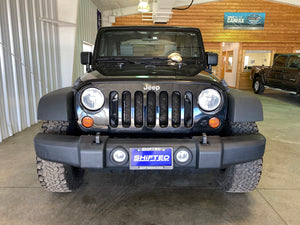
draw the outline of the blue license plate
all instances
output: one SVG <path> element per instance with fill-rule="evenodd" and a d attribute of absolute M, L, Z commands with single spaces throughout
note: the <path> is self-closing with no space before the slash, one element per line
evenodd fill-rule
<path fill-rule="evenodd" d="M 173 169 L 173 149 L 169 147 L 148 147 L 144 148 L 130 148 L 130 169 L 133 170 L 162 169 Z"/>

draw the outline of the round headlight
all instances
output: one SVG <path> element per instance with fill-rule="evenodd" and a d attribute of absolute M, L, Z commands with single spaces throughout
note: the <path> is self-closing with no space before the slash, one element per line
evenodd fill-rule
<path fill-rule="evenodd" d="M 81 96 L 81 101 L 83 105 L 83 106 L 89 110 L 93 110 L 94 111 L 99 109 L 103 106 L 104 102 L 104 96 L 102 92 L 98 89 L 94 88 L 89 88 L 85 90 L 84 90 Z"/>
<path fill-rule="evenodd" d="M 213 89 L 206 89 L 202 91 L 198 97 L 198 103 L 201 109 L 205 110 L 206 111 L 212 111 L 216 109 L 220 106 L 221 102 L 221 96 L 219 92 L 217 90 Z"/>

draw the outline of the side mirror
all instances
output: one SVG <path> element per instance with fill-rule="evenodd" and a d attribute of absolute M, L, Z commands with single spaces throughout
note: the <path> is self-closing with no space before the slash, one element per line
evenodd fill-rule
<path fill-rule="evenodd" d="M 91 65 L 92 56 L 92 52 L 81 52 L 81 64 L 84 65 Z"/>
<path fill-rule="evenodd" d="M 210 52 L 206 52 L 207 62 L 207 64 L 208 68 L 204 70 L 207 72 L 211 74 L 212 72 L 212 66 L 217 66 L 218 64 L 218 54 Z"/>
<path fill-rule="evenodd" d="M 92 59 L 92 52 L 81 52 L 81 64 L 86 66 L 86 71 L 88 72 L 92 71 L 91 70 L 90 66 L 92 62 L 91 63 Z"/>
<path fill-rule="evenodd" d="M 300 69 L 300 67 L 298 63 L 291 63 L 289 67 L 294 68 Z"/>
<path fill-rule="evenodd" d="M 210 52 L 206 52 L 207 58 L 207 62 L 208 66 L 217 66 L 218 64 L 218 54 Z"/>

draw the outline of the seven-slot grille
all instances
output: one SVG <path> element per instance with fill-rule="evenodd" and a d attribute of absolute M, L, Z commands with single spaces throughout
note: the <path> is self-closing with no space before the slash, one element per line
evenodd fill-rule
<path fill-rule="evenodd" d="M 121 125 L 125 128 L 132 126 L 139 128 L 145 126 L 151 128 L 157 127 L 158 126 L 163 128 L 168 127 L 169 123 L 173 128 L 177 128 L 181 126 L 181 114 L 183 110 L 184 125 L 183 125 L 188 128 L 192 127 L 193 123 L 193 96 L 192 92 L 181 93 L 177 91 L 170 93 L 163 91 L 159 93 L 152 91 L 145 93 L 138 91 L 134 93 L 127 91 L 120 93 L 113 91 L 109 93 L 109 118 L 110 126 L 115 128 Z M 122 115 L 121 124 L 119 124 L 119 111 Z"/>

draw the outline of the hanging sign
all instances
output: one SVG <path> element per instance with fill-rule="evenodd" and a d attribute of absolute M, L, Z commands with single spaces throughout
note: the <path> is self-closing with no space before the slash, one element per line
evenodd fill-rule
<path fill-rule="evenodd" d="M 265 13 L 250 13 L 232 12 L 225 12 L 224 15 L 224 29 L 228 29 L 247 30 L 263 30 L 264 28 L 265 17 Z"/>

